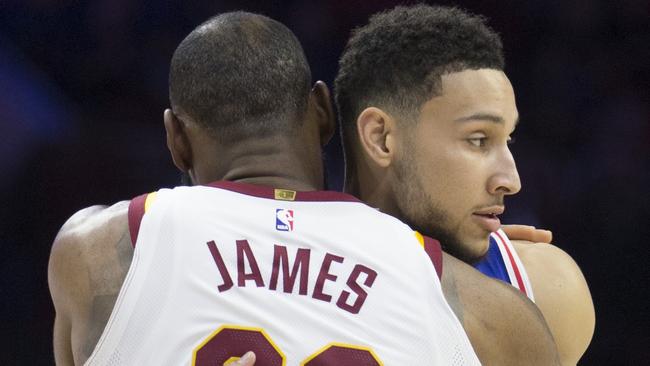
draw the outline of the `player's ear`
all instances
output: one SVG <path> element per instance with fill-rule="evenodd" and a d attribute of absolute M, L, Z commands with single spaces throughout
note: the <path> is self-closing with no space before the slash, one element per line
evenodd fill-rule
<path fill-rule="evenodd" d="M 391 164 L 394 155 L 395 145 L 394 129 L 395 121 L 391 116 L 379 108 L 373 107 L 368 107 L 361 112 L 357 119 L 357 131 L 361 147 L 365 154 L 369 156 L 371 160 L 381 167 L 386 168 Z"/>
<path fill-rule="evenodd" d="M 164 112 L 164 124 L 166 132 L 166 140 L 167 146 L 170 152 L 175 166 L 183 172 L 188 172 L 192 167 L 192 152 L 188 137 L 187 136 L 184 123 L 177 117 L 171 109 L 166 109 Z"/>
<path fill-rule="evenodd" d="M 335 117 L 329 89 L 325 83 L 321 81 L 317 81 L 313 87 L 310 94 L 310 98 L 313 102 L 316 110 L 317 120 L 320 134 L 321 146 L 324 146 L 333 136 L 336 126 Z"/>

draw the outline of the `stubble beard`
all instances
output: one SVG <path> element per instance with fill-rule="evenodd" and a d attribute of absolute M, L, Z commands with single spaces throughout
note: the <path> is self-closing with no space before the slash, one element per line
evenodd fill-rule
<path fill-rule="evenodd" d="M 408 158 L 396 167 L 396 174 L 399 185 L 394 194 L 397 199 L 397 204 L 401 212 L 401 220 L 422 234 L 438 240 L 441 244 L 443 250 L 449 254 L 467 263 L 472 263 L 478 260 L 465 247 L 459 238 L 460 227 L 451 222 L 451 216 L 423 187 L 422 183 L 415 173 L 417 168 L 412 158 Z"/>

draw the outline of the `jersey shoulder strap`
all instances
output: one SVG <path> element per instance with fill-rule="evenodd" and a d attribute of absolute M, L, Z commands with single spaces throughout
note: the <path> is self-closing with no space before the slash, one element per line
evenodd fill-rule
<path fill-rule="evenodd" d="M 441 246 L 439 241 L 429 237 L 421 235 L 418 231 L 414 231 L 414 234 L 421 245 L 433 264 L 439 279 L 441 278 L 443 265 L 442 260 L 442 253 Z"/>
<path fill-rule="evenodd" d="M 494 241 L 498 248 L 504 263 L 511 284 L 525 294 L 529 298 L 534 302 L 534 296 L 532 287 L 528 276 L 524 266 L 513 245 L 505 233 L 500 228 L 499 230 L 491 234 L 491 241 Z"/>
<path fill-rule="evenodd" d="M 139 230 L 142 219 L 144 215 L 149 208 L 156 197 L 157 192 L 143 194 L 132 199 L 129 204 L 128 213 L 128 223 L 132 246 L 135 248 L 137 240 Z"/>

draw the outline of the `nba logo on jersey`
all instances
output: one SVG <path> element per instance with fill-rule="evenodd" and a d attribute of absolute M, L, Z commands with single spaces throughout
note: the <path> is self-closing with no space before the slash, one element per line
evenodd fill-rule
<path fill-rule="evenodd" d="M 294 217 L 293 210 L 285 209 L 276 209 L 276 229 L 279 231 L 293 231 Z"/>

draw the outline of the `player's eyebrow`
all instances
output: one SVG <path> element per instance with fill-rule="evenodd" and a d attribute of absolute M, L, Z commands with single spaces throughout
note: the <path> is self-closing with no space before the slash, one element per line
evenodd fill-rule
<path fill-rule="evenodd" d="M 481 120 L 500 124 L 504 124 L 504 119 L 500 116 L 488 113 L 477 113 L 472 115 L 458 118 L 453 121 L 457 122 L 461 122 Z M 518 115 L 514 125 L 516 126 L 519 122 L 519 117 Z"/>

